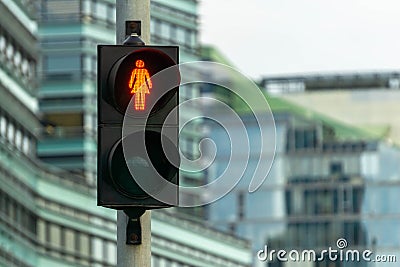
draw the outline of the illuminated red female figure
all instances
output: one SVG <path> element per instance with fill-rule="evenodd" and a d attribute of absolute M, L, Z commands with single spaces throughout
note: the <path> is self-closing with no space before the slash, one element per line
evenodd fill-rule
<path fill-rule="evenodd" d="M 134 105 L 135 110 L 144 110 L 145 108 L 145 94 L 150 94 L 149 88 L 150 89 L 152 88 L 152 84 L 148 70 L 143 66 L 145 66 L 144 61 L 140 60 L 136 60 L 136 68 L 133 69 L 129 83 L 129 88 L 133 90 L 131 90 L 131 94 L 135 94 L 135 98 Z"/>

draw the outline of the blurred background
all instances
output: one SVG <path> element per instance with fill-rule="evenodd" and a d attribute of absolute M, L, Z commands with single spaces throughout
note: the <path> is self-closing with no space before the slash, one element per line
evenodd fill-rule
<path fill-rule="evenodd" d="M 397 263 L 331 261 L 327 258 L 318 262 L 260 262 L 256 253 L 267 245 L 269 249 L 303 250 L 313 249 L 318 253 L 329 247 L 335 248 L 338 238 L 345 238 L 350 249 L 371 250 L 377 255 L 394 255 L 400 260 L 400 152 L 400 128 L 398 116 L 400 112 L 400 75 L 397 52 L 399 45 L 397 12 L 400 7 L 395 1 L 337 1 L 330 3 L 314 1 L 271 1 L 151 0 L 151 44 L 179 45 L 181 62 L 202 60 L 223 63 L 237 68 L 253 79 L 265 96 L 275 119 L 276 133 L 275 161 L 267 179 L 255 193 L 248 193 L 248 185 L 257 164 L 260 130 L 251 111 L 234 95 L 224 88 L 206 84 L 192 84 L 180 89 L 181 102 L 204 95 L 221 100 L 236 111 L 246 126 L 250 142 L 250 157 L 242 181 L 227 195 L 214 203 L 201 207 L 168 209 L 152 212 L 152 266 L 160 267 L 217 266 L 331 267 L 364 266 L 397 266 Z M 116 266 L 116 215 L 114 211 L 96 206 L 97 88 L 97 44 L 115 44 L 115 0 L 1 0 L 0 8 L 0 266 Z M 211 138 L 219 148 L 216 159 L 210 167 L 200 172 L 181 172 L 180 183 L 186 187 L 205 184 L 222 173 L 228 164 L 229 154 L 226 130 L 206 119 L 196 119 L 184 127 L 180 135 L 181 154 L 192 160 L 200 157 L 199 142 L 205 138 Z M 223 112 L 208 103 L 191 107 L 181 112 L 181 121 L 210 112 Z M 237 77 L 224 77 L 234 86 L 238 83 Z M 193 70 L 192 77 L 203 77 L 204 73 Z M 195 201 L 200 195 L 186 195 Z M 242 161 L 240 154 L 233 160 Z"/>

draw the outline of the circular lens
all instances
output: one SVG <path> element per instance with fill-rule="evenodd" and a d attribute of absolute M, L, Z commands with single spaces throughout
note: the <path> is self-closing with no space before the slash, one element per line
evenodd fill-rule
<path fill-rule="evenodd" d="M 179 153 L 176 146 L 167 138 L 163 138 L 162 134 L 149 130 L 144 132 L 137 132 L 127 136 L 124 140 L 116 143 L 110 154 L 109 163 L 110 176 L 117 190 L 126 196 L 132 198 L 146 198 L 150 195 L 159 192 L 165 186 L 158 177 L 162 177 L 167 182 L 177 183 L 178 168 L 168 160 L 179 161 Z M 140 147 L 139 138 L 145 138 L 145 147 Z M 124 151 L 122 145 L 123 141 L 125 146 L 129 148 Z M 164 149 L 168 152 L 169 157 L 167 158 Z M 142 187 L 137 184 L 140 183 Z M 141 188 L 144 187 L 146 191 Z"/>
<path fill-rule="evenodd" d="M 168 91 L 163 81 L 151 78 L 154 75 L 164 69 L 168 68 L 177 64 L 172 58 L 160 50 L 149 48 L 144 48 L 133 52 L 119 60 L 115 65 L 110 73 L 109 82 L 110 92 L 114 100 L 114 104 L 121 113 L 124 114 L 132 97 L 134 97 L 133 106 L 128 108 L 133 108 L 136 112 L 128 114 L 144 118 L 148 114 L 152 115 L 165 106 L 168 102 L 177 92 L 177 88 Z M 179 73 L 175 72 L 168 79 L 180 80 Z M 159 98 L 160 94 L 164 96 Z"/>
<path fill-rule="evenodd" d="M 123 152 L 122 143 L 120 140 L 114 147 L 110 154 L 109 160 L 109 164 L 110 176 L 115 186 L 118 191 L 126 196 L 134 198 L 146 198 L 147 195 L 140 187 L 131 176 L 124 157 Z M 137 171 L 138 173 L 146 166 L 147 162 L 138 156 L 136 159 L 132 158 L 131 163 L 137 163 Z"/>

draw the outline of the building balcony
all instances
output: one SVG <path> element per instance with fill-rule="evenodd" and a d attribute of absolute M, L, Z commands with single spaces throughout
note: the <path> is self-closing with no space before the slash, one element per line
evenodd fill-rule
<path fill-rule="evenodd" d="M 37 143 L 37 156 L 43 161 L 49 164 L 74 172 L 83 173 L 85 169 L 85 156 L 91 152 L 95 153 L 96 149 L 94 137 L 90 139 L 90 136 L 94 136 L 94 133 L 89 133 L 81 127 L 57 127 L 47 126 L 40 134 L 40 138 Z"/>

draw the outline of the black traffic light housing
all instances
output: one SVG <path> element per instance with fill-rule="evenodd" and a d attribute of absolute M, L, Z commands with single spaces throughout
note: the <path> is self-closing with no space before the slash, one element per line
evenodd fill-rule
<path fill-rule="evenodd" d="M 178 46 L 156 46 L 98 45 L 98 52 L 98 197 L 98 205 L 115 209 L 149 209 L 170 207 L 178 204 L 179 166 L 178 139 L 178 87 L 180 79 L 178 68 Z M 169 183 L 176 185 L 173 192 L 169 191 L 168 202 L 160 201 L 156 196 Z"/>

